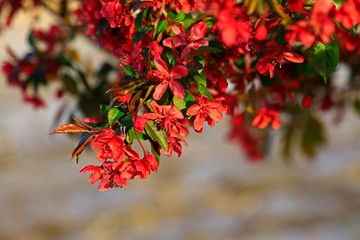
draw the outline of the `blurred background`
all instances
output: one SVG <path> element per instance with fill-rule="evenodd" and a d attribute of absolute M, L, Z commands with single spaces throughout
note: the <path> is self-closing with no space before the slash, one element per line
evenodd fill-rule
<path fill-rule="evenodd" d="M 292 160 L 286 162 L 282 159 L 279 148 L 281 137 L 275 131 L 272 136 L 272 148 L 266 161 L 256 164 L 248 162 L 238 147 L 226 141 L 227 119 L 213 128 L 205 128 L 203 134 L 191 133 L 187 140 L 189 147 L 185 147 L 181 158 L 163 158 L 157 173 L 150 175 L 147 179 L 130 181 L 128 189 L 113 189 L 103 192 L 88 183 L 88 175 L 80 174 L 79 169 L 97 161 L 95 152 L 86 151 L 82 154 L 79 164 L 70 160 L 72 152 L 79 140 L 68 136 L 48 135 L 55 127 L 54 118 L 62 103 L 52 94 L 45 92 L 47 108 L 34 110 L 31 106 L 23 104 L 20 92 L 7 85 L 4 75 L 0 76 L 0 239 L 38 240 L 47 239 L 135 239 L 244 239 L 263 240 L 282 239 L 286 240 L 319 239 L 329 240 L 350 239 L 360 239 L 360 118 L 350 109 L 344 113 L 344 120 L 334 126 L 332 111 L 321 117 L 327 125 L 328 144 L 322 147 L 314 159 L 309 159 L 296 152 Z M 0 37 L 0 62 L 8 58 L 4 47 L 8 45 L 20 56 L 28 49 L 25 40 L 29 25 L 29 13 L 20 13 L 14 20 L 11 28 L 2 31 Z M 79 40 L 86 58 L 94 61 L 100 57 L 97 52 L 91 52 L 85 42 Z M 40 13 L 43 24 L 48 24 L 52 17 Z"/>

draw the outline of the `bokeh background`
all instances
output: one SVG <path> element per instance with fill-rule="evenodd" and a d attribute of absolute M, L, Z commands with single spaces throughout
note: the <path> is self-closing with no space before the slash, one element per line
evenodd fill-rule
<path fill-rule="evenodd" d="M 185 147 L 182 158 L 163 158 L 157 173 L 150 175 L 147 179 L 130 181 L 128 189 L 114 189 L 104 192 L 98 192 L 97 187 L 88 184 L 88 176 L 78 172 L 85 165 L 97 162 L 94 151 L 87 151 L 82 154 L 79 164 L 70 160 L 71 151 L 77 144 L 78 139 L 66 136 L 48 135 L 55 127 L 54 118 L 62 103 L 52 94 L 43 90 L 46 97 L 47 108 L 35 110 L 22 102 L 20 93 L 7 85 L 4 76 L 0 76 L 0 240 L 87 239 L 127 239 L 131 240 L 150 239 L 158 240 L 167 239 L 236 239 L 267 240 L 277 239 L 292 240 L 312 239 L 337 240 L 360 240 L 360 117 L 350 109 L 344 112 L 344 120 L 334 126 L 334 112 L 327 113 L 320 117 L 327 125 L 328 144 L 321 148 L 314 159 L 308 159 L 296 152 L 290 161 L 284 162 L 280 153 L 281 136 L 275 131 L 272 136 L 272 148 L 266 161 L 255 164 L 248 162 L 238 147 L 226 141 L 227 119 L 213 128 L 206 128 L 202 134 L 191 133 L 187 140 L 189 147 Z M 8 58 L 4 47 L 8 45 L 20 56 L 27 50 L 25 37 L 31 24 L 30 17 L 37 14 L 44 27 L 54 20 L 49 14 L 28 12 L 17 15 L 11 29 L 2 30 L 0 37 L 0 62 Z M 95 64 L 97 59 L 104 57 L 84 40 L 78 39 L 84 57 Z"/>

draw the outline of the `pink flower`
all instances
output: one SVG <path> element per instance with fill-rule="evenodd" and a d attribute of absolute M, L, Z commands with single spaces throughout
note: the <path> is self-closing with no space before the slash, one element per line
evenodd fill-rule
<path fill-rule="evenodd" d="M 178 99 L 183 99 L 185 95 L 185 93 L 182 84 L 178 81 L 174 79 L 180 79 L 188 75 L 188 71 L 186 67 L 182 65 L 173 67 L 170 72 L 165 62 L 161 58 L 160 56 L 154 59 L 154 63 L 157 69 L 158 70 L 153 70 L 153 76 L 157 79 L 161 81 L 155 88 L 154 95 L 153 93 L 153 98 L 156 100 L 160 100 L 169 85 L 171 90 Z"/>

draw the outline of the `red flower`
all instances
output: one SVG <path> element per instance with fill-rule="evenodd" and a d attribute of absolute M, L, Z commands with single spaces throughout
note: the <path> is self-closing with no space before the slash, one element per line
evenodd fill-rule
<path fill-rule="evenodd" d="M 150 56 L 154 58 L 158 57 L 162 54 L 163 50 L 163 47 L 159 45 L 158 46 L 158 41 L 152 41 L 150 44 L 150 48 L 149 52 Z"/>
<path fill-rule="evenodd" d="M 185 95 L 185 93 L 182 84 L 178 81 L 174 79 L 180 79 L 188 75 L 188 71 L 186 67 L 182 65 L 173 67 L 170 72 L 164 60 L 161 59 L 161 57 L 158 57 L 154 59 L 154 63 L 157 69 L 158 70 L 153 70 L 153 76 L 157 79 L 161 81 L 161 83 L 156 86 L 154 91 L 153 98 L 156 100 L 160 100 L 162 96 L 169 85 L 171 90 L 178 99 L 183 99 Z"/>
<path fill-rule="evenodd" d="M 239 45 L 241 43 L 248 43 L 252 36 L 251 34 L 252 30 L 251 22 L 248 17 L 244 8 L 242 7 L 238 7 L 234 6 L 234 1 L 226 1 L 226 6 L 221 6 L 221 10 L 218 15 L 218 20 L 214 27 L 220 31 L 221 39 L 227 47 L 231 47 L 235 45 Z"/>
<path fill-rule="evenodd" d="M 43 100 L 36 96 L 31 97 L 26 95 L 25 93 L 22 100 L 26 103 L 34 104 L 32 105 L 36 108 L 44 108 L 46 106 Z"/>
<path fill-rule="evenodd" d="M 177 137 L 167 137 L 168 143 L 168 148 L 165 152 L 164 150 L 164 155 L 171 156 L 173 151 L 175 151 L 178 155 L 178 157 L 180 157 L 182 153 L 182 147 L 180 143 L 181 142 L 187 146 L 188 146 L 186 142 L 181 138 Z"/>
<path fill-rule="evenodd" d="M 132 95 L 131 93 L 123 95 L 119 94 L 116 92 L 115 91 L 115 96 L 116 96 L 118 101 L 124 103 L 124 104 L 128 103 L 131 99 L 131 95 Z"/>
<path fill-rule="evenodd" d="M 120 169 L 121 173 L 121 178 L 128 179 L 133 179 L 137 176 L 140 176 L 141 179 L 145 179 L 151 172 L 152 169 L 152 171 L 156 171 L 158 167 L 158 163 L 156 158 L 152 155 L 150 154 L 146 154 L 143 159 L 140 159 L 138 155 L 136 156 L 130 157 L 128 161 L 126 161 Z"/>
<path fill-rule="evenodd" d="M 215 125 L 215 121 L 219 123 L 222 119 L 222 112 L 226 113 L 229 111 L 228 107 L 224 105 L 220 102 L 224 100 L 224 98 L 223 97 L 217 98 L 209 101 L 207 96 L 203 95 L 198 101 L 198 103 L 192 106 L 187 110 L 186 114 L 190 116 L 196 116 L 194 122 L 194 129 L 197 131 L 201 131 L 203 127 L 205 121 L 207 121 L 210 127 L 213 127 Z"/>
<path fill-rule="evenodd" d="M 143 50 L 141 41 L 134 44 L 130 41 L 129 41 L 125 44 L 119 49 L 115 51 L 115 55 L 119 57 L 120 59 L 120 65 L 123 66 L 131 66 L 133 67 L 135 72 L 138 73 L 142 71 L 143 67 L 143 62 L 144 60 L 142 54 L 142 50 Z"/>
<path fill-rule="evenodd" d="M 312 98 L 311 96 L 307 94 L 307 95 L 304 96 L 302 102 L 302 106 L 305 108 L 309 108 L 312 104 Z"/>
<path fill-rule="evenodd" d="M 137 132 L 143 132 L 145 127 L 149 120 L 150 119 L 148 119 L 144 116 L 133 116 L 132 121 L 133 119 L 134 126 L 134 130 Z"/>
<path fill-rule="evenodd" d="M 152 101 L 150 104 L 151 106 L 154 111 L 154 113 L 147 113 L 143 115 L 145 117 L 149 119 L 155 119 L 155 123 L 156 121 L 159 125 L 160 123 L 161 128 L 165 129 L 170 136 L 177 136 L 177 134 L 184 137 L 188 135 L 188 130 L 185 125 L 184 125 L 178 121 L 184 118 L 184 117 L 180 110 L 176 107 L 175 106 L 167 105 L 161 106 L 156 103 L 156 101 Z"/>
<path fill-rule="evenodd" d="M 358 0 L 352 0 L 344 2 L 344 3 L 340 9 L 335 13 L 335 16 L 336 20 L 340 22 L 345 28 L 349 29 L 353 28 L 356 24 L 360 23 L 360 1 Z"/>
<path fill-rule="evenodd" d="M 281 124 L 281 123 L 278 116 L 279 114 L 280 113 L 274 110 L 269 110 L 265 108 L 263 108 L 261 109 L 256 111 L 256 112 L 258 115 L 253 119 L 252 124 L 253 126 L 257 126 L 258 128 L 263 129 L 267 127 L 269 123 L 270 124 L 271 124 L 274 129 L 276 129 L 280 128 Z"/>
<path fill-rule="evenodd" d="M 124 141 L 126 137 L 123 135 L 119 136 L 115 136 L 115 134 L 112 130 L 108 129 L 104 129 L 103 134 L 97 134 L 91 144 L 92 149 L 100 148 L 97 153 L 97 157 L 99 161 L 103 161 L 109 158 L 112 158 L 118 161 L 122 161 L 125 160 L 125 153 L 123 149 L 125 148 L 124 143 Z"/>
<path fill-rule="evenodd" d="M 288 8 L 293 11 L 296 12 L 298 12 L 302 10 L 304 5 L 305 5 L 306 1 L 307 0 L 288 0 Z"/>
<path fill-rule="evenodd" d="M 289 26 L 288 31 L 285 36 L 286 40 L 292 45 L 296 41 L 301 41 L 305 46 L 309 46 L 313 45 L 316 41 L 320 41 L 326 44 L 330 42 L 332 34 L 335 30 L 335 25 L 332 19 L 333 15 L 334 8 L 334 4 L 329 0 L 317 0 L 314 4 L 309 18 L 297 22 L 296 25 Z"/>
<path fill-rule="evenodd" d="M 180 60 L 181 58 L 182 60 L 185 55 L 193 50 L 197 50 L 198 49 L 202 46 L 208 46 L 210 41 L 206 40 L 202 40 L 200 39 L 204 38 L 208 30 L 206 24 L 203 22 L 199 22 L 192 27 L 189 33 L 189 34 L 185 31 L 183 27 L 177 25 L 173 25 L 172 28 L 173 33 L 174 33 L 180 37 L 170 37 L 164 40 L 163 42 L 164 46 L 171 48 L 172 47 L 171 42 L 175 45 L 173 46 L 178 47 L 186 45 L 186 46 L 183 50 L 180 56 Z M 185 61 L 184 62 L 185 65 L 189 60 Z"/>
<path fill-rule="evenodd" d="M 101 11 L 102 15 L 109 21 L 111 28 L 114 28 L 121 27 L 122 24 L 126 26 L 130 25 L 132 21 L 132 17 L 129 8 L 123 8 L 122 4 L 116 0 L 103 0 L 102 3 L 103 7 Z"/>
<path fill-rule="evenodd" d="M 90 176 L 89 184 L 93 184 L 97 181 L 102 178 L 102 177 L 106 172 L 102 167 L 91 165 L 90 165 L 81 169 L 80 172 L 85 173 L 83 174 L 91 172 L 93 173 Z"/>
<path fill-rule="evenodd" d="M 270 78 L 273 78 L 275 69 L 275 66 L 279 65 L 280 68 L 284 62 L 288 61 L 296 63 L 301 63 L 304 61 L 304 57 L 298 54 L 291 52 L 290 53 L 291 47 L 287 45 L 284 49 L 273 41 L 267 43 L 267 48 L 266 49 L 265 56 L 259 59 L 255 66 L 259 73 L 266 75 L 270 72 Z"/>

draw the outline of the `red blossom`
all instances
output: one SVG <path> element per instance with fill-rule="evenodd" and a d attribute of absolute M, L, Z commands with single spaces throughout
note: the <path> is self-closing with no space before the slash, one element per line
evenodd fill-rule
<path fill-rule="evenodd" d="M 130 157 L 128 161 L 125 162 L 120 169 L 121 173 L 121 178 L 128 179 L 133 179 L 137 176 L 140 176 L 141 179 L 145 179 L 151 172 L 152 169 L 152 171 L 156 171 L 158 167 L 158 163 L 156 159 L 153 155 L 149 154 L 146 154 L 143 159 L 140 159 L 138 155 L 136 156 Z"/>
<path fill-rule="evenodd" d="M 306 3 L 306 0 L 288 0 L 288 1 L 287 5 L 289 9 L 295 12 L 297 12 L 301 11 Z"/>
<path fill-rule="evenodd" d="M 118 0 L 103 0 L 102 3 L 103 7 L 101 11 L 102 15 L 109 21 L 111 28 L 115 28 L 120 27 L 123 25 L 128 26 L 132 23 L 133 19 L 131 15 L 130 9 L 127 7 L 124 8 L 122 3 L 118 2 Z"/>
<path fill-rule="evenodd" d="M 95 136 L 95 138 L 91 143 L 92 150 L 93 149 L 100 148 L 97 153 L 97 157 L 99 161 L 104 161 L 107 159 L 112 158 L 118 161 L 122 161 L 125 160 L 125 154 L 124 150 L 125 146 L 124 145 L 124 140 L 127 138 L 123 135 L 119 136 L 115 136 L 115 134 L 112 130 L 108 129 L 104 129 L 106 130 L 103 130 L 103 134 L 99 134 Z"/>
<path fill-rule="evenodd" d="M 178 155 L 179 158 L 182 154 L 182 147 L 180 143 L 181 142 L 187 146 L 188 146 L 186 142 L 181 138 L 177 137 L 167 137 L 168 144 L 168 148 L 165 152 L 164 150 L 164 155 L 171 156 L 173 151 L 175 151 Z"/>
<path fill-rule="evenodd" d="M 163 42 L 164 46 L 171 48 L 173 43 L 175 47 L 178 47 L 186 45 L 186 46 L 181 53 L 180 58 L 181 60 L 188 52 L 189 54 L 192 50 L 196 50 L 198 49 L 202 46 L 208 46 L 210 41 L 206 40 L 202 40 L 205 36 L 208 30 L 206 25 L 204 22 L 200 22 L 196 24 L 190 29 L 189 33 L 186 32 L 183 27 L 177 25 L 173 25 L 172 28 L 173 33 L 180 37 L 172 37 L 166 38 Z M 186 64 L 192 59 L 187 59 L 189 60 L 184 60 L 182 61 L 185 65 Z"/>
<path fill-rule="evenodd" d="M 143 132 L 145 127 L 149 120 L 145 116 L 141 116 L 137 115 L 138 116 L 133 116 L 132 121 L 133 119 L 134 126 L 134 130 L 137 132 Z"/>
<path fill-rule="evenodd" d="M 180 122 L 184 117 L 180 110 L 177 107 L 169 105 L 164 105 L 162 106 L 157 104 L 156 101 L 152 101 L 150 104 L 152 108 L 154 111 L 154 113 L 147 113 L 143 115 L 145 117 L 149 119 L 155 119 L 155 123 L 156 121 L 160 125 L 162 129 L 166 130 L 169 135 L 172 136 L 177 136 L 177 134 L 184 137 L 188 135 L 188 130 L 185 125 Z"/>
<path fill-rule="evenodd" d="M 309 19 L 300 20 L 294 25 L 288 27 L 288 31 L 285 36 L 286 39 L 291 46 L 295 41 L 301 41 L 305 46 L 309 46 L 313 45 L 316 41 L 320 41 L 326 44 L 330 42 L 332 34 L 335 30 L 335 25 L 332 19 L 334 12 L 335 7 L 331 0 L 317 0 L 314 4 L 311 11 Z"/>
<path fill-rule="evenodd" d="M 279 112 L 278 112 L 274 110 L 269 110 L 265 108 L 263 108 L 256 111 L 256 112 L 258 115 L 253 119 L 252 124 L 253 126 L 257 126 L 258 128 L 263 129 L 267 127 L 269 123 L 270 124 L 271 124 L 274 129 L 276 129 L 280 128 L 281 124 L 281 123 L 278 116 L 279 116 Z"/>
<path fill-rule="evenodd" d="M 305 108 L 309 108 L 312 104 L 312 98 L 311 96 L 307 94 L 307 95 L 304 96 L 302 102 L 302 106 Z"/>
<path fill-rule="evenodd" d="M 227 113 L 228 113 L 229 110 L 227 106 L 226 106 L 221 103 L 221 102 L 226 99 L 221 97 L 213 100 L 208 100 L 208 96 L 202 95 L 197 104 L 195 104 L 188 109 L 186 113 L 186 115 L 191 116 L 195 116 L 194 125 L 194 129 L 197 131 L 201 131 L 206 120 L 211 128 L 215 125 L 215 122 L 220 122 L 222 119 L 222 112 Z"/>
<path fill-rule="evenodd" d="M 238 7 L 234 6 L 234 1 L 225 1 L 227 5 L 223 7 L 217 16 L 218 20 L 214 27 L 220 31 L 221 40 L 227 47 L 231 47 L 240 43 L 247 43 L 252 37 L 251 33 L 252 31 L 252 27 L 251 22 L 248 17 L 244 8 L 245 7 Z"/>
<path fill-rule="evenodd" d="M 153 70 L 153 75 L 157 80 L 162 81 L 155 88 L 154 95 L 153 93 L 153 98 L 156 100 L 160 100 L 169 85 L 171 90 L 178 99 L 183 99 L 185 95 L 184 89 L 181 83 L 174 79 L 180 79 L 186 77 L 188 73 L 188 71 L 186 67 L 182 65 L 177 66 L 173 67 L 170 72 L 164 60 L 161 59 L 161 57 L 158 57 L 154 59 L 154 63 L 157 69 L 158 70 Z"/>
<path fill-rule="evenodd" d="M 336 20 L 342 24 L 344 28 L 350 29 L 354 27 L 356 25 L 360 23 L 360 0 L 352 0 L 348 1 L 345 1 L 341 8 L 340 9 L 336 11 L 335 16 Z"/>
<path fill-rule="evenodd" d="M 287 46 L 283 48 L 277 44 L 273 41 L 267 43 L 266 48 L 267 46 L 266 51 L 264 56 L 258 60 L 255 66 L 256 68 L 261 74 L 266 75 L 270 72 L 270 78 L 273 78 L 275 70 L 275 66 L 279 65 L 280 69 L 282 65 L 282 64 L 288 61 L 296 63 L 301 63 L 304 61 L 304 57 L 296 53 L 291 52 L 291 47 Z"/>

